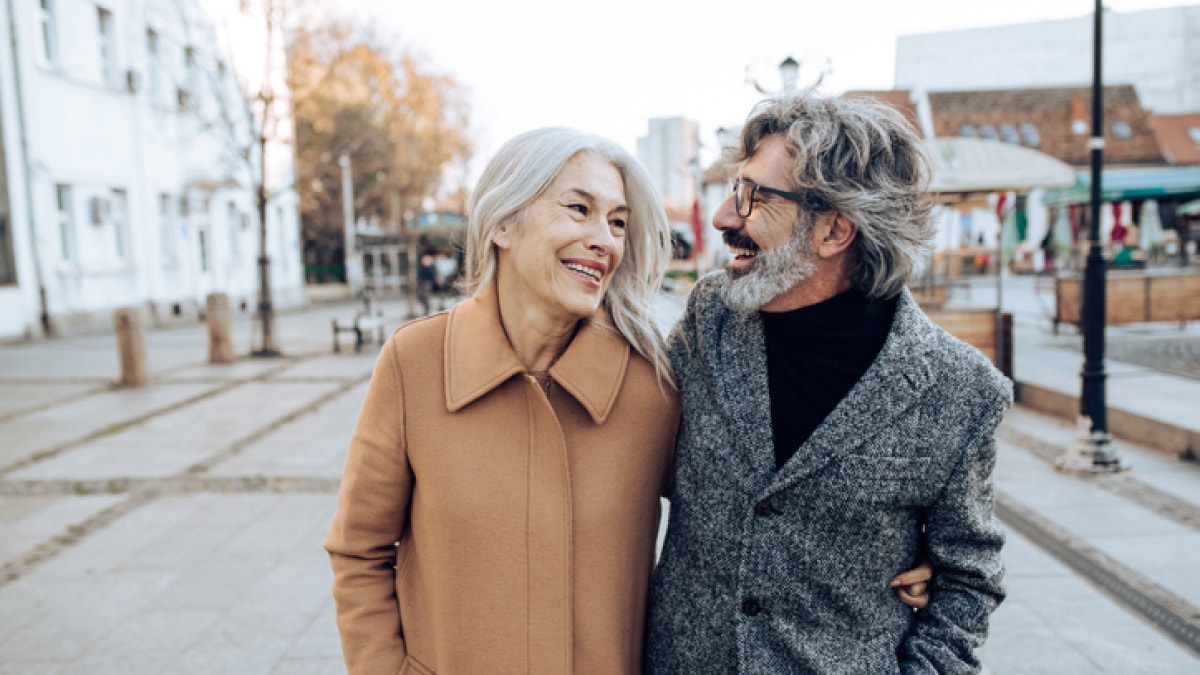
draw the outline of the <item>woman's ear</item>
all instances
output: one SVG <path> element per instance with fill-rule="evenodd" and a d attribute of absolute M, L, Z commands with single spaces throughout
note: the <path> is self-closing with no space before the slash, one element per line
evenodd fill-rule
<path fill-rule="evenodd" d="M 857 233 L 857 227 L 840 213 L 835 211 L 821 216 L 815 228 L 815 252 L 822 258 L 833 258 L 850 247 Z"/>
<path fill-rule="evenodd" d="M 507 250 L 511 245 L 511 231 L 508 225 L 503 225 L 494 232 L 491 239 L 493 244 L 497 246 L 498 248 Z"/>

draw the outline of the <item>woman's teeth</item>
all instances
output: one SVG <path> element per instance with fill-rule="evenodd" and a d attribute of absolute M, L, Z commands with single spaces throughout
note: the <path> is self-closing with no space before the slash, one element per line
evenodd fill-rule
<path fill-rule="evenodd" d="M 596 281 L 600 280 L 601 275 L 599 271 L 592 268 L 577 264 L 567 262 L 569 263 L 563 263 L 565 267 L 573 271 L 584 275 Z"/>

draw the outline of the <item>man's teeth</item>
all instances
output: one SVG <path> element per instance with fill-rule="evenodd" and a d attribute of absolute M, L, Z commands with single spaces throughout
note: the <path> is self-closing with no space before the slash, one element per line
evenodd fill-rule
<path fill-rule="evenodd" d="M 756 256 L 756 251 L 751 249 L 732 246 L 728 246 L 731 252 L 736 257 L 752 257 Z"/>
<path fill-rule="evenodd" d="M 592 268 L 577 264 L 568 262 L 563 264 L 571 270 L 589 277 L 594 280 L 599 281 L 601 276 L 600 272 Z"/>

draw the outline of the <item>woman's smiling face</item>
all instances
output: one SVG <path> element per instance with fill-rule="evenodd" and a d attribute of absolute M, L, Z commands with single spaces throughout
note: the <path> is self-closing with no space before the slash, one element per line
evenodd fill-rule
<path fill-rule="evenodd" d="M 498 232 L 492 239 L 499 250 L 499 275 L 506 278 L 505 286 L 522 303 L 537 303 L 543 312 L 567 320 L 589 318 L 599 306 L 624 253 L 626 223 L 629 217 L 621 174 L 606 158 L 583 151 L 568 161 L 555 179 L 528 207 L 521 223 Z"/>

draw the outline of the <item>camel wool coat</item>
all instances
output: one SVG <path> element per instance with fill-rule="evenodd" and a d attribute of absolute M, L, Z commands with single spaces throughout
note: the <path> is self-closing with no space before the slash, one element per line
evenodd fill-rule
<path fill-rule="evenodd" d="M 350 446 L 336 513 L 326 544 L 334 573 L 333 591 L 345 660 L 351 674 L 592 673 L 640 673 L 647 587 L 654 560 L 661 496 L 670 476 L 680 406 L 674 389 L 658 383 L 653 366 L 616 333 L 602 310 L 581 326 L 569 347 L 550 370 L 548 387 L 526 372 L 505 338 L 494 289 L 443 313 L 407 324 L 396 332 L 382 349 Z"/>

